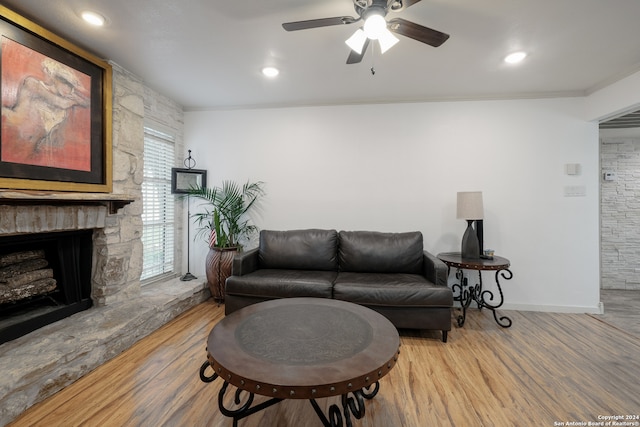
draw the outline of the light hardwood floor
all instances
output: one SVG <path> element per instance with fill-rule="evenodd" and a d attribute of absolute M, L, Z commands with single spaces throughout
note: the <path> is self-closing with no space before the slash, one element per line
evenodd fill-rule
<path fill-rule="evenodd" d="M 496 325 L 490 312 L 470 309 L 464 328 L 453 327 L 447 343 L 442 343 L 437 332 L 401 331 L 401 353 L 396 367 L 380 381 L 381 389 L 376 398 L 367 402 L 365 418 L 354 421 L 354 426 L 372 427 L 415 426 L 554 426 L 569 422 L 597 422 L 601 416 L 621 415 L 633 417 L 640 414 L 640 339 L 589 315 L 504 311 L 513 319 L 513 326 L 507 330 Z M 210 301 L 190 310 L 120 355 L 62 391 L 30 409 L 11 425 L 18 426 L 232 426 L 231 421 L 218 413 L 217 398 L 221 380 L 206 385 L 199 380 L 198 369 L 205 360 L 205 342 L 209 331 L 223 316 L 223 308 Z M 322 426 L 308 401 L 289 400 L 240 421 L 238 426 Z M 336 399 L 320 399 L 325 410 Z"/>
<path fill-rule="evenodd" d="M 598 318 L 640 338 L 640 290 L 622 290 L 602 289 L 600 293 L 600 298 L 604 305 L 604 314 L 600 315 L 593 315 Z"/>

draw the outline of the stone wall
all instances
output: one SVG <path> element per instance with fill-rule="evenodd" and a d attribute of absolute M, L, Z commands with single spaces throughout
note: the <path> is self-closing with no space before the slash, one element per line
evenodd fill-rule
<path fill-rule="evenodd" d="M 94 241 L 94 265 L 92 281 L 92 298 L 95 304 L 99 306 L 129 299 L 140 294 L 140 275 L 142 268 L 142 205 L 141 188 L 143 176 L 143 158 L 144 86 L 142 80 L 112 62 L 113 75 L 113 193 L 133 195 L 135 201 L 119 210 L 117 214 L 107 216 L 105 228 L 97 232 Z"/>
<path fill-rule="evenodd" d="M 632 138 L 606 138 L 601 141 L 601 228 L 601 288 L 606 289 L 640 290 L 640 139 Z M 607 181 L 603 178 L 605 172 L 611 172 L 615 174 L 613 180 Z"/>
<path fill-rule="evenodd" d="M 34 231 L 44 224 L 54 224 L 54 229 L 94 228 L 94 252 L 92 274 L 92 297 L 95 307 L 44 327 L 17 339 L 0 345 L 0 425 L 7 424 L 32 405 L 45 399 L 112 358 L 184 311 L 210 297 L 207 286 L 201 281 L 182 282 L 177 278 L 158 283 L 142 286 L 139 279 L 142 268 L 142 226 L 143 132 L 145 120 L 149 118 L 174 130 L 177 138 L 176 153 L 177 165 L 181 164 L 182 149 L 182 108 L 170 100 L 145 87 L 142 80 L 113 63 L 113 193 L 130 196 L 134 201 L 111 215 L 104 206 L 92 207 L 90 218 L 85 215 L 86 206 L 75 204 L 71 206 L 15 206 L 0 204 L 0 232 L 12 234 Z M 33 221 L 26 221 L 24 214 L 32 215 Z M 182 241 L 179 229 L 175 241 Z"/>
<path fill-rule="evenodd" d="M 44 200 L 40 206 L 16 206 L 0 204 L 0 234 L 29 233 L 47 231 L 58 231 L 78 229 L 78 221 L 82 222 L 83 228 L 95 228 L 92 276 L 92 300 L 97 307 L 130 299 L 140 295 L 141 291 L 140 277 L 143 263 L 142 230 L 142 216 L 143 206 L 142 197 L 144 138 L 144 121 L 151 121 L 169 130 L 175 137 L 176 164 L 181 166 L 183 159 L 183 114 L 181 105 L 143 85 L 143 80 L 112 62 L 113 72 L 113 193 L 125 195 L 134 201 L 112 214 L 106 215 L 103 209 L 99 223 L 94 227 L 86 226 L 84 216 L 89 207 L 76 204 L 62 208 L 58 206 L 48 206 Z M 182 242 L 182 209 L 176 209 L 176 231 L 175 242 Z M 176 243 L 176 275 L 180 273 L 181 245 Z M 57 221 L 61 211 L 65 220 Z M 38 224 L 49 224 L 45 230 Z"/>
<path fill-rule="evenodd" d="M 92 205 L 98 195 L 88 194 L 80 195 L 70 204 L 62 207 L 57 199 L 55 207 L 46 197 L 35 206 L 0 203 L 0 235 L 7 234 L 33 233 L 85 229 L 94 229 L 94 247 L 91 284 L 93 305 L 102 306 L 136 297 L 141 291 L 139 278 L 142 268 L 142 203 L 141 190 L 143 175 L 143 126 L 145 113 L 144 102 L 144 86 L 142 80 L 113 63 L 113 193 L 124 195 L 133 202 L 120 209 L 114 214 L 108 214 L 105 206 L 99 207 Z M 88 203 L 83 205 L 85 199 Z"/>

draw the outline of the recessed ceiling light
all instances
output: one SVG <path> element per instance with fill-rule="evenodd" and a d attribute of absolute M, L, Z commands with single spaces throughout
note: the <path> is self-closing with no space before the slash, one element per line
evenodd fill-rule
<path fill-rule="evenodd" d="M 511 64 L 515 64 L 520 62 L 528 55 L 524 52 L 514 52 L 505 57 L 504 61 Z"/>
<path fill-rule="evenodd" d="M 279 76 L 279 71 L 277 68 L 273 67 L 264 67 L 262 70 L 263 75 L 267 76 L 272 78 L 277 76 L 278 74 Z"/>
<path fill-rule="evenodd" d="M 81 14 L 82 19 L 86 22 L 92 25 L 97 26 L 103 26 L 105 23 L 105 17 L 95 12 L 89 11 L 83 11 Z"/>

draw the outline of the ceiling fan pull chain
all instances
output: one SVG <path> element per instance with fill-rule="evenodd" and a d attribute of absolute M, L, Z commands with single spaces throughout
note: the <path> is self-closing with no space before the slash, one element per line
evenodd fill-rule
<path fill-rule="evenodd" d="M 377 49 L 375 47 L 375 43 L 371 50 L 372 54 L 371 59 L 372 57 L 372 61 L 371 63 L 372 65 L 370 69 L 371 75 L 374 76 L 376 72 L 375 69 L 375 63 L 376 53 Z"/>

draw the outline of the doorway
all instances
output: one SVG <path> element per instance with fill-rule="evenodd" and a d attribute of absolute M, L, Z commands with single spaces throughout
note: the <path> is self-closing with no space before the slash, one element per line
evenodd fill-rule
<path fill-rule="evenodd" d="M 635 335 L 640 337 L 640 112 L 633 112 L 600 124 L 600 165 L 601 169 L 600 184 L 600 257 L 601 261 L 600 294 L 604 309 L 603 319 Z"/>
<path fill-rule="evenodd" d="M 631 113 L 629 114 L 600 124 L 600 164 L 601 168 L 600 191 L 601 289 L 633 290 L 640 291 L 640 114 Z"/>

